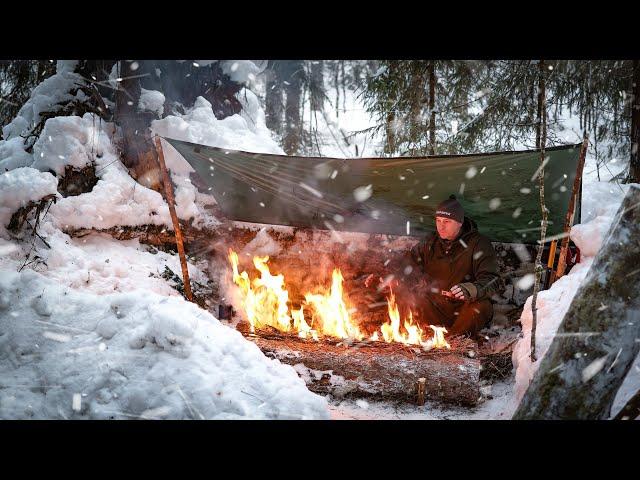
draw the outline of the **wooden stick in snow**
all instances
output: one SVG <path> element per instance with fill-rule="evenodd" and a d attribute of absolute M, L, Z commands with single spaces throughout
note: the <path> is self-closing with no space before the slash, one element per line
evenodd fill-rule
<path fill-rule="evenodd" d="M 581 182 L 585 161 L 588 144 L 588 136 L 585 131 L 575 178 L 569 205 L 565 220 L 564 230 L 563 231 L 566 235 L 562 240 L 557 269 L 552 275 L 551 284 L 564 275 L 566 268 L 566 258 L 568 250 L 569 238 L 569 232 L 573 224 L 575 212 L 575 205 Z"/>
<path fill-rule="evenodd" d="M 545 73 L 545 67 L 544 60 L 540 60 L 539 65 L 539 74 L 538 111 L 540 112 L 539 123 L 540 142 L 539 146 L 541 155 L 540 160 L 539 183 L 540 187 L 539 191 L 540 205 L 542 217 L 541 226 L 541 237 L 537 252 L 534 266 L 535 272 L 535 279 L 532 302 L 531 306 L 532 310 L 532 318 L 530 344 L 530 357 L 532 362 L 536 361 L 535 345 L 537 320 L 537 297 L 540 285 L 541 276 L 543 269 L 541 262 L 542 253 L 544 249 L 545 238 L 547 225 L 547 209 L 545 203 L 544 180 L 545 153 L 546 139 L 547 134 L 546 127 L 546 118 L 547 114 L 546 110 Z"/>
<path fill-rule="evenodd" d="M 166 167 L 160 137 L 156 135 L 155 140 L 157 153 L 165 190 L 165 194 L 175 232 L 175 237 L 182 270 L 185 295 L 189 301 L 193 301 L 187 264 L 184 250 L 182 234 L 177 215 L 175 210 L 173 188 Z"/>

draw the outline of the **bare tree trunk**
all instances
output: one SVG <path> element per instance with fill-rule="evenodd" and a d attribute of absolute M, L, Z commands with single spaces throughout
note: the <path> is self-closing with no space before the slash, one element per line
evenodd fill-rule
<path fill-rule="evenodd" d="M 629 173 L 629 182 L 640 183 L 640 95 L 640 62 L 637 60 L 633 60 L 633 79 L 631 124 L 631 151 Z"/>
<path fill-rule="evenodd" d="M 545 203 L 544 188 L 544 171 L 546 136 L 546 103 L 545 80 L 544 76 L 545 72 L 544 60 L 540 60 L 539 65 L 539 80 L 538 111 L 540 112 L 538 130 L 540 134 L 539 145 L 541 151 L 540 156 L 539 189 L 540 203 L 542 217 L 541 226 L 541 239 L 539 244 L 535 261 L 535 279 L 532 302 L 532 316 L 531 335 L 530 339 L 531 345 L 531 361 L 536 362 L 535 346 L 537 317 L 537 296 L 540 286 L 541 275 L 543 270 L 541 259 L 544 248 L 545 239 L 547 224 L 547 211 Z"/>
<path fill-rule="evenodd" d="M 119 61 L 119 77 L 123 79 L 118 83 L 118 89 L 116 93 L 116 102 L 115 121 L 121 127 L 123 135 L 123 142 L 122 149 L 124 165 L 129 169 L 135 179 L 144 186 L 161 192 L 162 180 L 157 167 L 158 163 L 156 150 L 150 135 L 149 128 L 151 118 L 137 111 L 141 91 L 140 78 L 129 74 L 128 61 Z"/>
<path fill-rule="evenodd" d="M 395 112 L 390 111 L 387 116 L 385 128 L 386 132 L 385 144 L 384 149 L 385 153 L 390 154 L 395 153 L 397 147 L 396 142 L 396 131 L 395 133 L 396 125 L 396 119 Z"/>
<path fill-rule="evenodd" d="M 278 134 L 282 134 L 283 118 L 283 96 L 282 83 L 279 70 L 280 66 L 278 61 L 269 61 L 268 67 L 265 72 L 266 76 L 265 117 L 266 127 Z"/>
<path fill-rule="evenodd" d="M 335 102 L 336 118 L 340 117 L 339 116 L 339 77 L 338 79 L 339 73 L 339 61 L 335 61 L 333 62 L 334 72 L 334 84 L 336 91 L 336 98 Z"/>
<path fill-rule="evenodd" d="M 513 419 L 606 419 L 610 417 L 612 405 L 616 394 L 640 349 L 640 302 L 633 270 L 640 264 L 640 215 L 640 188 L 631 187 L 616 215 L 611 230 L 574 298 L 552 343 L 514 415 Z"/>
<path fill-rule="evenodd" d="M 292 155 L 298 153 L 301 146 L 301 125 L 300 110 L 301 104 L 300 100 L 301 96 L 302 82 L 304 78 L 304 66 L 302 61 L 290 61 L 288 65 L 285 87 L 286 95 L 285 118 L 285 135 L 283 148 L 288 155 Z"/>
<path fill-rule="evenodd" d="M 310 105 L 311 111 L 321 111 L 324 107 L 324 76 L 323 78 L 324 62 L 321 60 L 311 61 L 309 89 L 310 95 Z"/>
<path fill-rule="evenodd" d="M 436 138 L 435 134 L 436 124 L 435 99 L 435 90 L 436 82 L 434 61 L 431 61 L 429 65 L 429 104 L 430 116 L 429 133 L 430 137 L 429 144 L 429 155 L 435 155 L 436 149 Z"/>

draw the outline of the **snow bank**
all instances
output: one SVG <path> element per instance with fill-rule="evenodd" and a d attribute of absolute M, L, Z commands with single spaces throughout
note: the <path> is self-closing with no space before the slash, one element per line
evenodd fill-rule
<path fill-rule="evenodd" d="M 220 62 L 220 66 L 224 74 L 228 75 L 232 81 L 241 84 L 247 84 L 255 81 L 256 77 L 262 70 L 252 61 L 248 60 L 224 60 Z"/>
<path fill-rule="evenodd" d="M 250 242 L 246 244 L 242 252 L 242 253 L 252 257 L 257 255 L 274 257 L 280 253 L 282 249 L 281 245 L 270 236 L 265 226 L 256 235 Z"/>
<path fill-rule="evenodd" d="M 0 175 L 0 235 L 6 235 L 6 227 L 10 221 L 12 215 L 20 208 L 25 206 L 32 201 L 37 201 L 49 194 L 57 194 L 57 179 L 49 173 L 43 173 L 35 169 L 27 167 L 22 167 L 4 173 Z"/>
<path fill-rule="evenodd" d="M 110 140 L 101 137 L 104 133 L 100 119 L 91 114 L 86 114 L 82 118 L 77 116 L 57 117 L 47 120 L 40 136 L 33 146 L 33 162 L 31 166 L 42 171 L 54 171 L 59 177 L 63 176 L 67 165 L 77 169 L 83 168 L 94 161 L 98 157 L 102 156 L 105 145 Z"/>
<path fill-rule="evenodd" d="M 139 100 L 138 107 L 138 111 L 149 111 L 155 113 L 158 117 L 162 116 L 164 110 L 165 96 L 161 92 L 152 90 L 147 90 L 142 87 L 141 92 Z"/>
<path fill-rule="evenodd" d="M 220 120 L 215 117 L 210 102 L 199 96 L 194 105 L 183 114 L 170 115 L 162 119 L 152 122 L 151 131 L 161 136 L 221 148 L 266 153 L 284 154 L 283 150 L 271 137 L 270 131 L 266 127 L 264 113 L 255 94 L 246 89 L 237 96 L 245 109 L 241 114 L 236 114 Z M 166 165 L 171 171 L 172 177 L 177 187 L 175 192 L 178 214 L 183 218 L 194 217 L 196 225 L 205 223 L 207 217 L 197 205 L 215 204 L 214 196 L 201 194 L 191 182 L 189 176 L 193 169 L 171 145 L 162 141 Z"/>
<path fill-rule="evenodd" d="M 264 125 L 264 113 L 256 114 L 261 109 L 257 99 L 251 91 L 245 89 L 238 94 L 238 99 L 252 110 L 245 115 L 237 114 L 219 120 L 215 117 L 210 103 L 204 97 L 198 97 L 192 108 L 188 109 L 185 114 L 171 115 L 153 122 L 151 128 L 153 132 L 165 137 L 216 147 L 262 153 L 284 154 L 283 150 L 271 137 L 269 131 Z M 167 164 L 171 169 L 186 161 L 177 160 L 173 154 L 170 158 L 166 158 Z"/>
<path fill-rule="evenodd" d="M 0 173 L 22 167 L 30 166 L 33 161 L 33 156 L 24 150 L 24 139 L 20 137 L 16 137 L 5 141 L 0 141 Z"/>
<path fill-rule="evenodd" d="M 133 226 L 149 224 L 162 225 L 169 227 L 172 225 L 168 208 L 160 193 L 144 187 L 135 181 L 121 162 L 111 139 L 113 125 L 103 121 L 88 112 L 82 118 L 75 116 L 51 118 L 47 121 L 43 133 L 34 147 L 36 154 L 34 165 L 41 169 L 52 169 L 58 173 L 63 172 L 66 164 L 81 167 L 91 162 L 95 163 L 96 175 L 99 180 L 90 193 L 63 198 L 49 212 L 59 228 L 89 228 L 104 229 L 120 225 L 129 225 Z M 188 218 L 196 208 L 191 204 L 185 205 L 178 202 L 177 210 L 180 216 Z"/>
<path fill-rule="evenodd" d="M 66 418 L 83 419 L 167 418 L 176 419 L 276 419 L 329 418 L 325 398 L 310 393 L 293 368 L 265 357 L 255 345 L 243 339 L 240 333 L 222 325 L 208 313 L 180 298 L 168 298 L 149 292 L 136 292 L 100 296 L 68 289 L 34 271 L 14 272 L 4 270 L 0 276 L 0 373 L 3 389 L 0 398 L 0 419 L 40 419 Z"/>
<path fill-rule="evenodd" d="M 37 269 L 50 278 L 56 280 L 60 285 L 96 294 L 108 294 L 118 292 L 149 291 L 166 296 L 181 296 L 162 276 L 166 266 L 181 277 L 181 267 L 177 255 L 173 255 L 141 245 L 138 240 L 118 241 L 105 234 L 93 234 L 80 238 L 71 238 L 46 221 L 39 231 L 49 244 L 52 249 L 39 249 L 38 254 L 46 264 L 46 268 L 42 267 Z M 207 283 L 208 279 L 204 272 L 207 266 L 205 261 L 200 264 L 188 263 L 189 274 L 192 282 Z M 0 260 L 0 268 L 16 270 L 15 262 L 25 258 L 27 251 L 21 251 L 10 258 Z"/>
<path fill-rule="evenodd" d="M 74 95 L 69 92 L 77 85 L 83 85 L 84 81 L 80 75 L 72 72 L 75 65 L 73 62 L 58 62 L 57 69 L 57 73 L 46 79 L 34 89 L 29 99 L 22 107 L 14 119 L 7 125 L 3 127 L 3 137 L 7 140 L 28 132 L 39 122 L 41 113 L 54 110 L 56 104 L 74 99 L 77 95 L 81 97 L 84 95 L 81 91 Z"/>
<path fill-rule="evenodd" d="M 536 352 L 538 360 L 532 364 L 530 357 L 530 347 L 532 316 L 531 307 L 532 297 L 527 298 L 521 318 L 523 336 L 515 346 L 512 359 L 516 370 L 515 403 L 511 406 L 514 410 L 524 394 L 535 372 L 552 342 L 556 332 L 564 317 L 576 292 L 579 288 L 610 229 L 611 224 L 629 186 L 625 185 L 620 186 L 605 182 L 596 182 L 584 186 L 583 215 L 583 223 L 573 226 L 570 233 L 571 238 L 581 251 L 581 261 L 567 274 L 554 283 L 549 290 L 539 292 L 537 299 Z"/>

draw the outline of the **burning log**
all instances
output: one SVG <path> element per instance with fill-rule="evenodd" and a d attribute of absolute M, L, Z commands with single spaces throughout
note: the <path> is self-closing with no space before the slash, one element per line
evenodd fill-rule
<path fill-rule="evenodd" d="M 241 322 L 237 327 L 248 340 L 252 341 L 268 356 L 291 365 L 303 364 L 309 369 L 323 372 L 320 378 L 312 377 L 307 380 L 308 389 L 317 393 L 334 395 L 340 397 L 366 397 L 383 400 L 395 400 L 420 403 L 422 398 L 466 406 L 475 406 L 480 398 L 480 381 L 481 361 L 477 356 L 478 345 L 472 340 L 461 338 L 451 339 L 451 350 L 435 349 L 426 351 L 421 348 L 402 344 L 369 341 L 353 342 L 325 338 L 320 341 L 306 340 L 275 331 L 261 331 L 259 335 L 249 333 L 247 323 Z"/>

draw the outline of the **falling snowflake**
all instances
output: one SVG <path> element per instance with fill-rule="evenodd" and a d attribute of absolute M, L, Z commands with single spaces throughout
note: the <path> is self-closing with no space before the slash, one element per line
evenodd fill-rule
<path fill-rule="evenodd" d="M 489 205 L 490 210 L 495 210 L 500 207 L 501 203 L 501 200 L 498 198 L 494 198 L 490 200 Z"/>
<path fill-rule="evenodd" d="M 81 408 L 81 395 L 78 393 L 74 393 L 72 399 L 72 410 L 77 411 L 75 412 L 80 412 Z"/>
<path fill-rule="evenodd" d="M 465 176 L 468 179 L 470 179 L 476 176 L 478 172 L 477 168 L 474 166 L 472 166 L 466 171 Z"/>
<path fill-rule="evenodd" d="M 356 201 L 361 202 L 363 202 L 370 198 L 372 194 L 372 184 L 369 184 L 369 185 L 356 188 L 353 192 L 354 198 L 355 196 Z"/>
<path fill-rule="evenodd" d="M 587 382 L 601 371 L 605 364 L 608 354 L 595 360 L 582 370 L 582 378 L 583 384 Z"/>
<path fill-rule="evenodd" d="M 524 291 L 532 287 L 535 281 L 535 276 L 532 274 L 527 274 L 518 280 L 516 284 L 519 289 Z"/>

